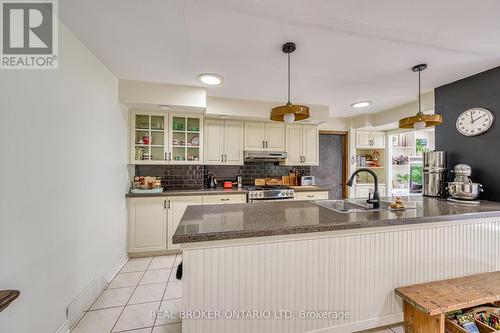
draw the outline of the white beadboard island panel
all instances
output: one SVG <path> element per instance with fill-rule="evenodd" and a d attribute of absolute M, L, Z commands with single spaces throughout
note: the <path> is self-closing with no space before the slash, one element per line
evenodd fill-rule
<path fill-rule="evenodd" d="M 188 333 L 279 332 L 351 332 L 403 321 L 401 301 L 393 292 L 396 287 L 412 284 L 500 270 L 500 218 L 484 218 L 483 219 L 452 221 L 403 226 L 374 228 L 349 232 L 315 233 L 293 239 L 289 236 L 282 240 L 272 237 L 255 239 L 235 240 L 233 244 L 212 242 L 183 244 L 183 295 L 184 309 L 195 310 L 220 310 L 223 319 L 183 319 L 183 331 Z M 350 320 L 296 319 L 262 319 L 224 320 L 224 310 L 239 310 L 348 311 L 352 314 Z"/>

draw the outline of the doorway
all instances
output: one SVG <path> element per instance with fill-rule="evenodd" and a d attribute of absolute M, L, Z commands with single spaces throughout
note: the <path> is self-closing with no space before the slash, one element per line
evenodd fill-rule
<path fill-rule="evenodd" d="M 329 199 L 340 199 L 347 198 L 347 167 L 348 139 L 347 132 L 327 131 L 319 131 L 319 166 L 311 167 L 311 174 L 316 177 L 316 185 L 330 189 L 329 194 Z"/>

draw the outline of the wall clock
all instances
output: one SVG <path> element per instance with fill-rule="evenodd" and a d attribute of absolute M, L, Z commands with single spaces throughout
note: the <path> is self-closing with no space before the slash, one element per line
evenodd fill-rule
<path fill-rule="evenodd" d="M 495 118 L 492 112 L 486 109 L 482 108 L 471 108 L 462 113 L 458 118 L 456 122 L 456 127 L 457 131 L 463 135 L 468 136 L 475 136 L 480 135 L 484 133 L 489 130 L 493 123 Z"/>

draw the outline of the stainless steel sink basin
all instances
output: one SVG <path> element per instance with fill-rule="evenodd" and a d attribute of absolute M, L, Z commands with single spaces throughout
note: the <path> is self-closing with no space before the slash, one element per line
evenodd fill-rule
<path fill-rule="evenodd" d="M 317 205 L 334 211 L 340 213 L 357 213 L 373 211 L 378 211 L 395 210 L 390 207 L 390 202 L 386 201 L 380 201 L 380 208 L 374 209 L 370 208 L 366 202 L 366 200 L 320 200 L 311 202 Z M 399 210 L 403 210 L 409 208 L 416 208 L 414 207 L 407 207 Z"/>

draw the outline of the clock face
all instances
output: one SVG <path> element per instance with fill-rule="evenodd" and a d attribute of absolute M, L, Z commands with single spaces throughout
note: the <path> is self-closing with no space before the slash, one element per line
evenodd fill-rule
<path fill-rule="evenodd" d="M 494 115 L 489 110 L 482 108 L 472 108 L 462 113 L 458 118 L 456 122 L 456 127 L 459 132 L 463 135 L 468 136 L 476 136 L 485 133 L 491 126 L 494 120 Z"/>

